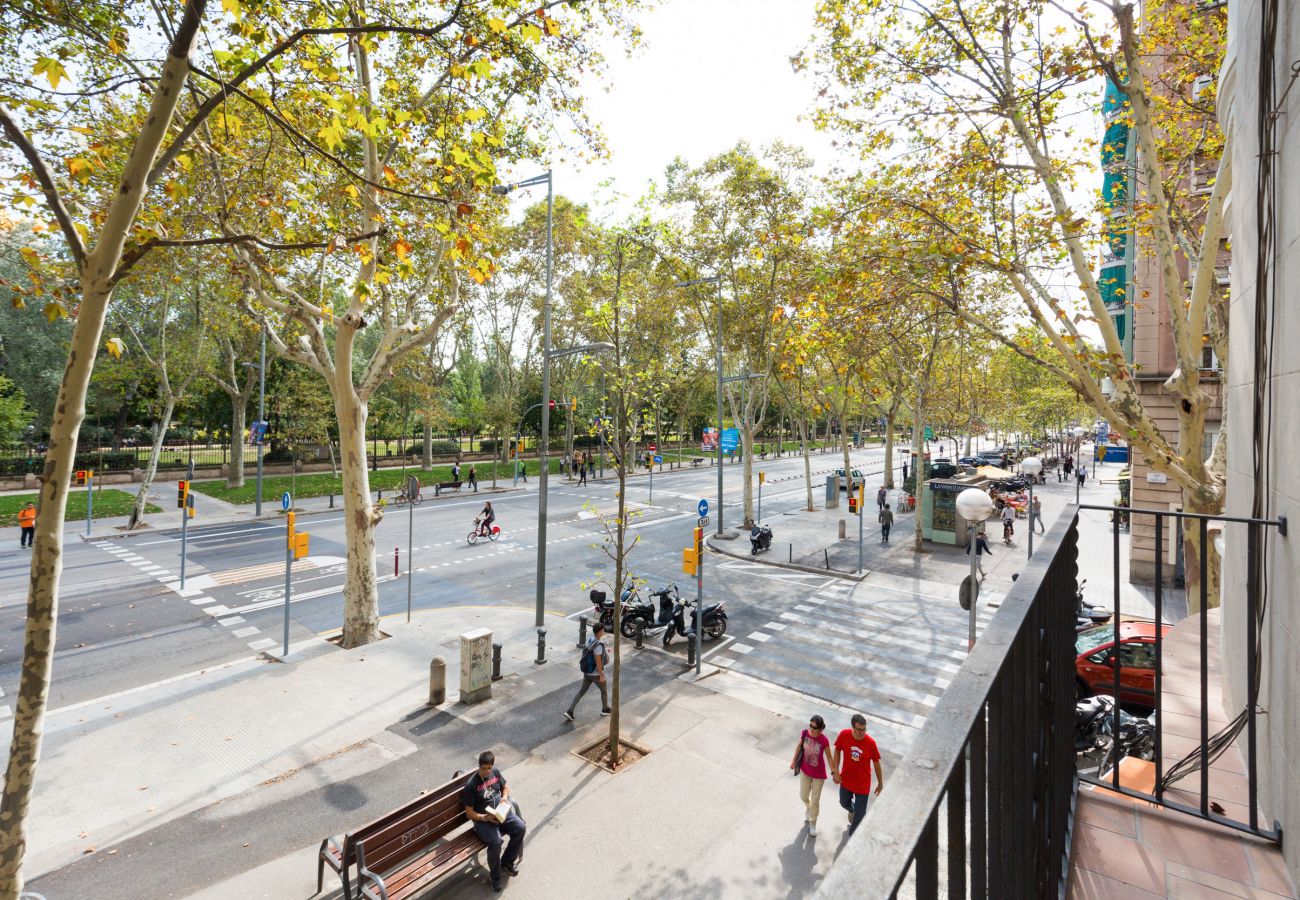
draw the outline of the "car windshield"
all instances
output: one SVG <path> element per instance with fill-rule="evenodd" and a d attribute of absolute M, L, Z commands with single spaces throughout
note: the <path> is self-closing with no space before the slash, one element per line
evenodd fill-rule
<path fill-rule="evenodd" d="M 1110 641 L 1113 636 L 1113 628 L 1104 625 L 1079 632 L 1076 636 L 1076 652 L 1081 654 L 1092 650 Z"/>

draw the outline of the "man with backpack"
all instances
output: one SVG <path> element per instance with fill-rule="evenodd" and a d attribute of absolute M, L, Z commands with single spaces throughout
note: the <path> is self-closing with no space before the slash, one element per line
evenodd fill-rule
<path fill-rule="evenodd" d="M 580 669 L 583 679 L 577 694 L 564 715 L 568 721 L 574 722 L 574 708 L 594 683 L 599 689 L 602 705 L 601 716 L 608 716 L 611 712 L 608 701 L 604 669 L 606 664 L 608 651 L 602 639 L 606 628 L 598 621 L 592 625 L 592 635 L 585 645 L 580 658 Z"/>

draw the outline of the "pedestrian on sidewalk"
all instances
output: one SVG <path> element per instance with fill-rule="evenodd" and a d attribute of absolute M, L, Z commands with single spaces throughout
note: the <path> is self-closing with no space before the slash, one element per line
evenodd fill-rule
<path fill-rule="evenodd" d="M 36 517 L 36 506 L 34 502 L 28 501 L 18 513 L 18 521 L 20 528 L 20 548 L 31 548 L 34 540 L 34 529 Z"/>
<path fill-rule="evenodd" d="M 908 478 L 909 467 L 908 463 L 905 459 L 902 464 L 903 481 L 906 482 Z"/>
<path fill-rule="evenodd" d="M 1078 468 L 1077 473 L 1077 479 L 1079 486 L 1085 486 L 1087 475 L 1087 467 L 1081 464 Z"/>
<path fill-rule="evenodd" d="M 880 755 L 875 741 L 867 734 L 865 717 L 860 714 L 854 714 L 851 719 L 851 728 L 842 730 L 835 742 L 832 763 L 834 781 L 839 787 L 839 803 L 849 814 L 849 835 L 853 833 L 865 814 L 872 789 L 872 767 L 876 777 L 875 793 L 879 794 L 883 786 L 883 773 Z"/>
<path fill-rule="evenodd" d="M 1039 533 L 1045 533 L 1045 527 L 1043 523 L 1041 509 L 1041 501 L 1039 497 L 1034 497 L 1031 507 L 1031 520 L 1029 524 L 1031 531 L 1037 523 Z"/>
<path fill-rule="evenodd" d="M 977 559 L 977 565 L 978 571 L 981 576 L 985 575 L 982 563 L 982 556 L 987 554 L 991 556 L 991 551 L 987 539 L 986 531 L 981 527 L 975 540 Z M 969 540 L 965 551 L 969 556 L 970 550 L 970 543 Z"/>
<path fill-rule="evenodd" d="M 1067 455 L 1064 460 L 1062 466 L 1064 474 L 1068 478 L 1071 474 L 1073 470 L 1073 460 L 1072 455 Z"/>
<path fill-rule="evenodd" d="M 879 520 L 881 527 L 881 543 L 889 543 L 889 537 L 894 517 L 893 512 L 887 504 L 881 508 L 879 514 Z"/>
<path fill-rule="evenodd" d="M 454 461 L 451 470 L 451 481 L 460 481 L 460 470 L 459 461 Z"/>
<path fill-rule="evenodd" d="M 590 465 L 589 460 L 585 454 L 579 463 L 579 485 L 586 485 L 588 472 Z"/>
<path fill-rule="evenodd" d="M 883 484 L 878 490 L 876 499 L 877 501 L 878 508 L 882 510 L 888 508 L 888 496 L 886 487 Z"/>
<path fill-rule="evenodd" d="M 821 715 L 813 715 L 810 719 L 808 728 L 802 731 L 790 768 L 797 773 L 800 781 L 800 797 L 805 806 L 805 823 L 810 837 L 816 837 L 816 824 L 819 813 L 820 796 L 829 773 L 828 764 L 830 759 L 829 740 L 825 735 L 825 723 Z"/>
<path fill-rule="evenodd" d="M 564 715 L 568 721 L 573 722 L 575 709 L 577 704 L 593 684 L 598 687 L 602 703 L 601 716 L 608 716 L 611 712 L 608 702 L 606 683 L 605 668 L 607 657 L 607 648 L 601 639 L 606 631 L 604 625 L 598 621 L 592 625 L 592 634 L 585 645 L 580 658 L 580 669 L 582 673 L 582 683 L 576 695 Z"/>
<path fill-rule="evenodd" d="M 527 825 L 515 811 L 509 801 L 509 787 L 503 775 L 495 766 L 495 757 L 491 751 L 483 751 L 478 758 L 478 769 L 467 781 L 462 794 L 465 811 L 477 835 L 487 846 L 489 868 L 493 890 L 499 892 L 503 889 L 501 877 L 502 868 L 513 877 L 518 875 L 517 861 L 521 854 Z M 502 834 L 510 838 L 502 855 Z"/>

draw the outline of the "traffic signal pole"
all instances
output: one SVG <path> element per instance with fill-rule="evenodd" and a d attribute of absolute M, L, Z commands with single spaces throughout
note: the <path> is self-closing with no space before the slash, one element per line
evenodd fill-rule
<path fill-rule="evenodd" d="M 695 631 L 696 649 L 696 673 L 697 677 L 701 674 L 702 668 L 702 610 L 703 536 L 703 527 L 696 527 L 695 532 L 697 596 Z"/>

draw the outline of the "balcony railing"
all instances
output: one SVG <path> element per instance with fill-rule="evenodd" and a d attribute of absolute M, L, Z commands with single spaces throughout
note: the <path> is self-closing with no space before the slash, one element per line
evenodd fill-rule
<path fill-rule="evenodd" d="M 820 897 L 893 898 L 911 875 L 917 898 L 936 898 L 942 889 L 951 900 L 1057 896 L 1064 892 L 1076 780 L 1074 764 L 1074 605 L 1078 537 L 1077 518 L 1048 532 L 918 735 L 913 750 L 886 787 L 820 887 Z"/>
<path fill-rule="evenodd" d="M 1074 710 L 1076 695 L 1075 605 L 1079 516 L 1060 520 L 1047 534 L 917 736 L 910 754 L 891 779 L 819 888 L 819 897 L 891 898 L 902 894 L 927 900 L 942 895 L 953 899 L 1063 897 L 1068 876 L 1075 793 L 1079 783 L 1074 746 Z M 1258 823 L 1255 710 L 1259 605 L 1255 596 L 1257 548 L 1264 529 L 1286 526 L 1274 521 L 1217 517 L 1124 508 L 1085 507 L 1112 515 L 1114 566 L 1113 627 L 1118 635 L 1120 617 L 1120 528 L 1134 517 L 1155 516 L 1157 584 L 1163 575 L 1166 521 L 1199 520 L 1202 573 L 1213 522 L 1244 527 L 1252 569 L 1247 575 L 1248 705 L 1217 741 L 1209 733 L 1205 591 L 1200 598 L 1200 741 L 1187 761 L 1200 767 L 1197 803 L 1180 803 L 1166 794 L 1168 775 L 1162 768 L 1159 717 L 1163 640 L 1155 643 L 1156 684 L 1152 703 L 1157 709 L 1156 779 L 1153 792 L 1138 791 L 1121 783 L 1118 765 L 1105 779 L 1082 777 L 1110 789 L 1273 840 L 1278 834 Z M 1250 808 L 1243 822 L 1216 813 L 1210 800 L 1209 769 L 1215 752 L 1244 729 Z M 1162 586 L 1155 587 L 1155 617 L 1162 616 Z"/>

